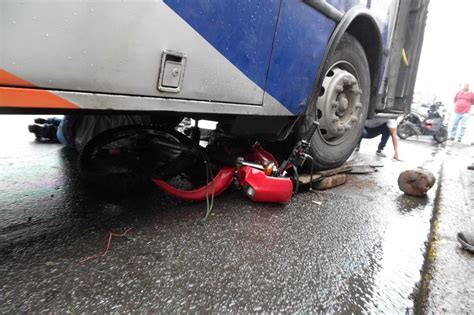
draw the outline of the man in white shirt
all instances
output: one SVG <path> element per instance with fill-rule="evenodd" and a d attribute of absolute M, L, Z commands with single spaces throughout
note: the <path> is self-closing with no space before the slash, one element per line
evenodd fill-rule
<path fill-rule="evenodd" d="M 395 119 L 376 118 L 374 119 L 366 120 L 365 127 L 363 131 L 361 139 L 366 138 L 371 139 L 381 135 L 381 139 L 376 152 L 376 155 L 382 157 L 386 157 L 386 154 L 382 153 L 388 140 L 391 136 L 394 150 L 394 155 L 392 159 L 399 160 L 398 153 L 397 123 Z M 361 143 L 359 141 L 359 145 L 356 149 L 357 152 Z"/>

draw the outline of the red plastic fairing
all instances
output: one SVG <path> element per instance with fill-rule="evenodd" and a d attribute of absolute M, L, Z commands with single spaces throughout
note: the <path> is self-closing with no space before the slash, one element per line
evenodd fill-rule
<path fill-rule="evenodd" d="M 246 194 L 255 202 L 262 202 L 283 203 L 287 202 L 291 199 L 293 192 L 293 184 L 290 178 L 280 177 L 273 177 L 265 175 L 262 171 L 246 166 L 242 166 L 239 171 L 239 182 Z"/>
<path fill-rule="evenodd" d="M 278 162 L 274 156 L 269 152 L 264 149 L 260 144 L 260 143 L 256 142 L 252 147 L 250 152 L 246 156 L 246 160 L 248 160 L 261 165 L 266 165 L 271 162 L 273 162 L 277 168 L 279 166 Z"/>
<path fill-rule="evenodd" d="M 195 190 L 187 191 L 178 189 L 170 185 L 164 181 L 158 179 L 152 178 L 153 182 L 167 193 L 175 197 L 186 200 L 201 201 L 206 199 L 206 185 L 200 188 Z M 235 169 L 234 167 L 223 167 L 214 178 L 214 196 L 218 196 L 229 187 L 232 182 Z M 208 196 L 211 197 L 212 191 L 212 182 L 207 185 L 208 192 Z"/>

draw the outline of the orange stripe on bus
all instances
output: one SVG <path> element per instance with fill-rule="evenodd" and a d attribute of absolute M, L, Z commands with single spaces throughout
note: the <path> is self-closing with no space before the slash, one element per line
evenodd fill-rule
<path fill-rule="evenodd" d="M 0 87 L 0 107 L 30 108 L 47 108 L 70 109 L 76 109 L 80 107 L 75 104 L 70 102 L 46 90 L 40 90 L 28 88 L 18 88 Z"/>
<path fill-rule="evenodd" d="M 22 79 L 10 73 L 3 69 L 0 69 L 0 85 L 11 86 L 22 86 L 33 87 L 34 85 L 29 82 Z"/>
<path fill-rule="evenodd" d="M 0 107 L 38 108 L 50 108 L 73 109 L 80 107 L 62 98 L 47 90 L 39 90 L 28 88 L 6 87 L 9 86 L 34 87 L 33 84 L 14 75 L 4 69 L 0 69 Z"/>

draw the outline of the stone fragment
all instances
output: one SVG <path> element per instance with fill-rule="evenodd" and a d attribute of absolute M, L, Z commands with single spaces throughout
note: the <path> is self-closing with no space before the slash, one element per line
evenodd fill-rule
<path fill-rule="evenodd" d="M 377 161 L 373 161 L 369 163 L 369 166 L 375 168 L 379 168 L 384 167 L 384 166 L 383 162 Z"/>
<path fill-rule="evenodd" d="M 328 177 L 326 177 L 321 180 L 313 185 L 313 189 L 324 190 L 329 189 L 335 187 L 345 184 L 347 180 L 347 175 L 345 174 L 339 174 Z"/>
<path fill-rule="evenodd" d="M 420 168 L 415 169 L 403 171 L 399 176 L 398 181 L 398 185 L 401 191 L 407 194 L 420 197 L 425 196 L 427 192 L 434 184 L 436 180 L 434 175 L 430 171 Z"/>
<path fill-rule="evenodd" d="M 353 174 L 368 174 L 373 173 L 378 171 L 374 168 L 368 165 L 352 165 L 352 168 L 350 172 L 348 173 Z"/>
<path fill-rule="evenodd" d="M 308 174 L 303 174 L 299 176 L 299 182 L 300 186 L 305 187 L 309 187 L 310 181 L 310 175 Z M 314 174 L 313 177 L 313 183 L 314 183 L 320 179 L 323 178 L 321 177 L 323 176 Z"/>
<path fill-rule="evenodd" d="M 314 173 L 323 177 L 327 177 L 338 174 L 342 173 L 346 173 L 352 170 L 350 165 L 344 165 L 335 169 L 323 171 L 318 171 Z"/>

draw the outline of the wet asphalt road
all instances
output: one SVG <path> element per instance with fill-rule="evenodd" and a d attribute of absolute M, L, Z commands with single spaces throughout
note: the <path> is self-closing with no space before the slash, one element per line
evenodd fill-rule
<path fill-rule="evenodd" d="M 253 204 L 241 192 L 229 191 L 216 200 L 214 214 L 207 225 L 196 224 L 204 214 L 205 204 L 179 201 L 165 195 L 157 189 L 139 196 L 121 196 L 105 199 L 100 192 L 91 193 L 77 179 L 74 152 L 55 144 L 38 144 L 26 130 L 30 116 L 1 116 L 0 140 L 3 146 L 0 155 L 0 313 L 43 311 L 67 312 L 144 311 L 212 312 L 263 311 L 287 312 L 306 311 L 352 312 L 402 312 L 413 308 L 424 257 L 436 197 L 437 184 L 424 200 L 403 195 L 398 189 L 396 182 L 400 170 L 422 165 L 439 175 L 446 149 L 430 142 L 402 141 L 401 150 L 405 162 L 396 162 L 386 159 L 377 173 L 351 176 L 346 185 L 327 191 L 301 193 L 287 205 Z M 376 141 L 365 141 L 355 159 L 372 161 Z M 103 255 L 110 232 L 121 233 L 129 229 L 125 237 L 113 237 L 110 251 Z"/>
<path fill-rule="evenodd" d="M 465 168 L 474 163 L 474 146 L 460 145 L 456 143 L 452 145 L 448 145 L 443 165 L 443 176 L 439 204 L 436 208 L 436 217 L 431 229 L 435 231 L 435 241 L 430 243 L 428 259 L 428 267 L 424 274 L 427 291 L 426 300 L 420 302 L 426 313 L 444 313 L 467 314 L 472 313 L 474 306 L 474 255 L 462 249 L 456 238 L 457 232 L 462 231 L 469 233 L 474 233 L 474 172 Z"/>

